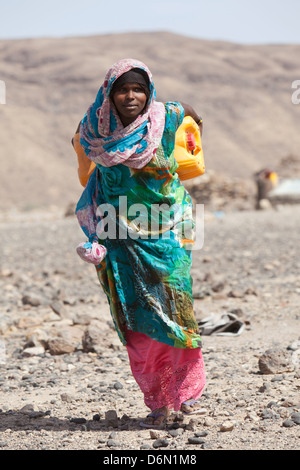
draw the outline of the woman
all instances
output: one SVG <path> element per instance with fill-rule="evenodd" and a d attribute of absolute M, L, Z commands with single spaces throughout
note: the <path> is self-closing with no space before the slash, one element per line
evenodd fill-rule
<path fill-rule="evenodd" d="M 147 427 L 162 427 L 172 409 L 195 414 L 199 409 L 199 399 L 205 385 L 205 375 L 198 326 L 193 313 L 192 280 L 190 275 L 191 259 L 191 246 L 194 227 L 191 198 L 182 185 L 176 172 L 178 166 L 173 155 L 176 131 L 185 115 L 190 115 L 201 125 L 201 120 L 191 107 L 174 102 L 162 103 L 155 101 L 156 93 L 151 74 L 146 65 L 139 61 L 131 59 L 124 59 L 114 64 L 107 74 L 94 102 L 89 108 L 79 126 L 80 143 L 86 155 L 96 166 L 78 203 L 76 213 L 80 224 L 89 241 L 78 248 L 78 252 L 82 258 L 95 264 L 99 279 L 108 299 L 113 320 L 121 342 L 127 347 L 132 373 L 144 395 L 144 402 L 152 411 L 140 425 Z"/>

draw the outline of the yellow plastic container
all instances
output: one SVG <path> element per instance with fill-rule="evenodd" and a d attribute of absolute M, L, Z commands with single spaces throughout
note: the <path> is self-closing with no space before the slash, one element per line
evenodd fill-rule
<path fill-rule="evenodd" d="M 205 173 L 205 166 L 200 131 L 198 126 L 191 116 L 186 116 L 183 121 L 183 122 L 176 132 L 175 143 L 174 156 L 179 166 L 176 171 L 179 177 L 182 181 L 200 176 Z"/>
<path fill-rule="evenodd" d="M 92 174 L 96 166 L 95 163 L 90 160 L 86 155 L 80 143 L 80 140 L 79 133 L 76 133 L 73 138 L 73 144 L 75 151 L 77 155 L 78 163 L 78 175 L 81 185 L 85 187 L 91 174 Z"/>

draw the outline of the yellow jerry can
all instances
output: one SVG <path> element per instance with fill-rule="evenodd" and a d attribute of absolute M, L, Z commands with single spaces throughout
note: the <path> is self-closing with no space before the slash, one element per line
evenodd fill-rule
<path fill-rule="evenodd" d="M 175 140 L 174 156 L 179 166 L 176 171 L 181 181 L 197 177 L 205 173 L 205 166 L 200 131 L 198 126 L 192 117 L 186 116 L 176 133 Z"/>
<path fill-rule="evenodd" d="M 73 138 L 72 141 L 74 149 L 77 155 L 78 163 L 78 175 L 81 185 L 85 187 L 91 174 L 92 174 L 96 166 L 95 163 L 90 160 L 86 155 L 83 148 L 80 143 L 80 140 L 79 133 L 76 133 Z"/>

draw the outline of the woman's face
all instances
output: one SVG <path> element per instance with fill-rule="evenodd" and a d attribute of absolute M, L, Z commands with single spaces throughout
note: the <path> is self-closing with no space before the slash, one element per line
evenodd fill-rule
<path fill-rule="evenodd" d="M 132 123 L 144 109 L 146 105 L 147 101 L 147 97 L 145 92 L 141 85 L 134 83 L 126 83 L 117 88 L 113 95 L 113 101 L 122 122 L 125 127 Z"/>

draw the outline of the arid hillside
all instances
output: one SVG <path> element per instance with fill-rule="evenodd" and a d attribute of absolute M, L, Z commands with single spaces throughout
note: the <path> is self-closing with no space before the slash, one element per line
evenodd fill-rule
<path fill-rule="evenodd" d="M 51 205 L 64 206 L 78 199 L 81 189 L 78 182 L 76 157 L 70 142 L 79 121 L 94 98 L 106 71 L 113 62 L 124 57 L 134 57 L 146 63 L 153 73 L 159 100 L 181 100 L 192 104 L 203 117 L 205 130 L 203 140 L 207 169 L 234 178 L 251 179 L 254 172 L 266 166 L 277 168 L 281 161 L 289 155 L 300 156 L 300 105 L 292 104 L 292 82 L 300 78 L 300 45 L 274 45 L 250 46 L 188 38 L 164 32 L 50 39 L 0 40 L 0 79 L 6 83 L 6 105 L 0 104 L 0 154 L 1 168 L 0 191 L 0 209 L 15 207 L 25 210 Z"/>

